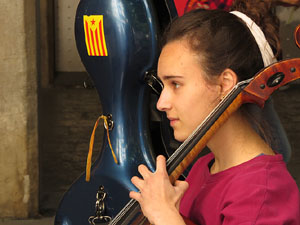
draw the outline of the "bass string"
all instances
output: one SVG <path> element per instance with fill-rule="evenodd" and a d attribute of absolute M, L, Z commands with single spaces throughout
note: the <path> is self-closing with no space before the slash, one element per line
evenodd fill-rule
<path fill-rule="evenodd" d="M 113 220 L 109 222 L 109 225 L 115 225 L 119 223 L 117 222 L 120 222 L 122 218 L 124 218 L 125 215 L 129 213 L 128 212 L 135 206 L 136 207 L 140 205 L 137 205 L 137 201 L 133 199 L 131 199 L 123 208 L 115 217 L 114 219 L 113 217 Z"/>

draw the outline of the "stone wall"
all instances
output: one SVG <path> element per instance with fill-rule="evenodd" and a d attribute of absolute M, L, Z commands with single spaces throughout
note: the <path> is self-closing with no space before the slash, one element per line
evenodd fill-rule
<path fill-rule="evenodd" d="M 38 159 L 37 136 L 37 78 L 36 55 L 36 0 L 0 0 L 0 28 L 1 32 L 0 39 L 0 81 L 1 85 L 0 92 L 0 135 L 1 139 L 0 150 L 0 217 L 27 218 L 25 217 L 36 215 L 38 211 Z"/>

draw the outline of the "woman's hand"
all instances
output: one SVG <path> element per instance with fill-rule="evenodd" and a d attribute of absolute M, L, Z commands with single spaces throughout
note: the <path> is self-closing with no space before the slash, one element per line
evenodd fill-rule
<path fill-rule="evenodd" d="M 142 165 L 138 166 L 138 170 L 142 177 L 142 179 L 135 176 L 131 179 L 132 183 L 141 191 L 139 192 L 130 191 L 130 197 L 138 201 L 140 205 L 144 215 L 148 218 L 149 222 L 156 225 L 161 224 L 184 224 L 183 220 L 179 213 L 179 204 L 182 197 L 184 193 L 188 187 L 188 183 L 184 181 L 176 181 L 174 185 L 171 184 L 166 169 L 166 160 L 164 156 L 157 156 L 157 167 L 155 172 L 153 174 L 146 166 Z"/>

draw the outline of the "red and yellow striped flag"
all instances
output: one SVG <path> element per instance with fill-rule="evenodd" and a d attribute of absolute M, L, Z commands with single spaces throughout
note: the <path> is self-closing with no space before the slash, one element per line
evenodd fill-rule
<path fill-rule="evenodd" d="M 87 50 L 89 56 L 106 56 L 108 55 L 105 38 L 104 32 L 103 19 L 103 15 L 92 15 L 90 16 L 84 15 L 83 18 L 85 35 L 85 39 Z"/>

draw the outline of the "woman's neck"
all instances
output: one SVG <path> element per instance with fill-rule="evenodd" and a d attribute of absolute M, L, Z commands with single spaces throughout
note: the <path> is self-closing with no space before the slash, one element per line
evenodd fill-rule
<path fill-rule="evenodd" d="M 254 130 L 250 124 L 239 111 L 231 115 L 231 116 L 211 139 L 208 144 L 208 146 L 213 153 L 215 157 L 215 161 L 211 169 L 211 173 L 217 173 L 250 160 L 259 155 L 263 153 L 267 155 L 274 155 L 274 152 L 272 150 L 265 142 Z"/>

